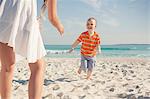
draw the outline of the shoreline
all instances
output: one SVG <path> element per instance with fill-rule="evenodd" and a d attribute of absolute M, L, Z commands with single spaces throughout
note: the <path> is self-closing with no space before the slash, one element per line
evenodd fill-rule
<path fill-rule="evenodd" d="M 98 57 L 100 58 L 96 58 L 96 60 L 109 61 L 121 61 L 119 62 L 128 61 L 143 61 L 147 62 L 150 61 L 150 58 L 145 58 L 131 57 Z M 52 57 L 46 57 L 44 58 L 45 60 L 49 59 L 56 60 L 54 59 L 60 60 L 62 60 L 67 59 L 65 60 L 79 59 L 80 61 L 80 57 L 76 58 L 70 58 L 60 57 L 62 58 L 58 57 L 60 58 Z"/>

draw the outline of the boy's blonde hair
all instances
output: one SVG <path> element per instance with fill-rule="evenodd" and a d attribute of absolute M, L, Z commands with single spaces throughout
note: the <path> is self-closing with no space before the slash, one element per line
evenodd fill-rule
<path fill-rule="evenodd" d="M 91 18 L 88 18 L 87 22 L 93 20 L 95 20 L 97 26 L 97 20 L 93 17 L 89 17 Z"/>

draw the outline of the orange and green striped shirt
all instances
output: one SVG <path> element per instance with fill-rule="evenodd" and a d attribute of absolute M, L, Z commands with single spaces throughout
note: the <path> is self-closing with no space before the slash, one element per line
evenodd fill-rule
<path fill-rule="evenodd" d="M 100 38 L 98 34 L 99 33 L 94 32 L 94 33 L 91 37 L 88 32 L 88 31 L 82 33 L 81 34 L 78 38 L 77 40 L 80 42 L 82 42 L 81 49 L 81 54 L 85 56 L 95 56 L 96 54 L 97 47 L 100 43 Z"/>

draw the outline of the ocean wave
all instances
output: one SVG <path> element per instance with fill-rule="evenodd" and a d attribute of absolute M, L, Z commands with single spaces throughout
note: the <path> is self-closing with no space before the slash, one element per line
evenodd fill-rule
<path fill-rule="evenodd" d="M 102 50 L 131 50 L 133 49 L 127 48 L 102 48 Z"/>
<path fill-rule="evenodd" d="M 146 48 L 149 50 L 150 50 L 150 47 Z"/>
<path fill-rule="evenodd" d="M 145 58 L 146 57 L 150 57 L 150 52 L 147 50 L 118 50 L 120 49 L 116 50 L 117 49 L 113 50 L 108 50 L 104 49 L 106 50 L 103 49 L 101 54 L 97 56 L 100 57 L 141 57 Z M 70 50 L 65 50 L 67 49 L 63 50 L 46 50 L 47 52 L 47 56 L 50 57 L 48 56 L 53 57 L 76 57 L 80 56 L 80 50 L 75 50 L 71 53 L 67 52 Z"/>
<path fill-rule="evenodd" d="M 150 57 L 150 54 L 139 54 L 135 57 Z"/>
<path fill-rule="evenodd" d="M 68 53 L 69 50 L 46 50 L 47 54 L 64 54 Z"/>
<path fill-rule="evenodd" d="M 134 47 L 129 48 L 132 50 L 136 50 L 138 48 Z"/>

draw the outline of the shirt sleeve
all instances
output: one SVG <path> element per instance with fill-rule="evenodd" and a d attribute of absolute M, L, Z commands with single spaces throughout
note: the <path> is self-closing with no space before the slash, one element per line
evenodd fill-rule
<path fill-rule="evenodd" d="M 78 38 L 77 40 L 80 42 L 84 41 L 83 40 L 82 37 L 83 39 L 82 33 Z"/>
<path fill-rule="evenodd" d="M 97 45 L 100 45 L 100 37 L 98 35 L 97 40 Z"/>

